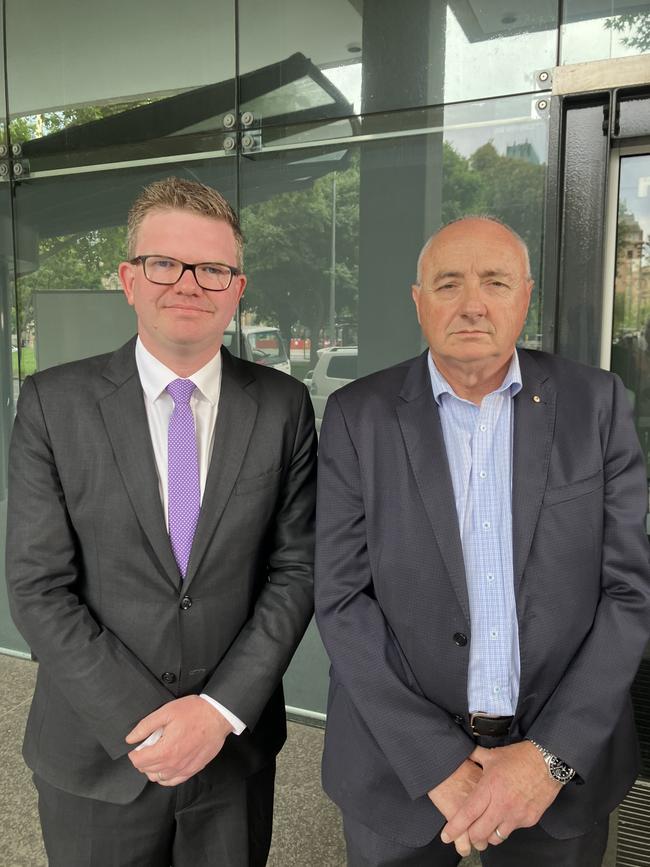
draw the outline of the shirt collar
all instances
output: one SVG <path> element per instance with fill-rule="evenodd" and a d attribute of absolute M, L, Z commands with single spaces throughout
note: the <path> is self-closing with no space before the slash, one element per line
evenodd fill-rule
<path fill-rule="evenodd" d="M 521 371 L 516 349 L 512 357 L 507 373 L 502 383 L 493 393 L 505 392 L 506 390 L 510 390 L 510 396 L 513 397 L 521 390 L 522 386 Z M 430 352 L 428 354 L 428 365 L 434 397 L 438 405 L 441 405 L 441 396 L 446 393 L 460 400 L 458 396 L 437 368 Z"/>
<path fill-rule="evenodd" d="M 167 367 L 148 351 L 138 337 L 136 342 L 135 355 L 138 372 L 144 393 L 151 402 L 157 400 L 165 390 L 168 384 L 179 377 L 176 373 Z M 221 355 L 219 351 L 208 363 L 189 377 L 202 397 L 214 405 L 219 399 L 222 365 Z"/>

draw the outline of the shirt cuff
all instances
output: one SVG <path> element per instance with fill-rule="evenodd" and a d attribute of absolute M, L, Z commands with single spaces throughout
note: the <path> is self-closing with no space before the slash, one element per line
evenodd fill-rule
<path fill-rule="evenodd" d="M 199 696 L 208 702 L 232 725 L 234 730 L 233 733 L 238 736 L 245 730 L 246 726 L 241 720 L 225 708 L 225 707 L 208 695 L 203 693 Z"/>

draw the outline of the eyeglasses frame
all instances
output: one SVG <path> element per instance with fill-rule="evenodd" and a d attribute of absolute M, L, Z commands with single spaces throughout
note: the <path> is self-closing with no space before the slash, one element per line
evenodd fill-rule
<path fill-rule="evenodd" d="M 205 291 L 214 292 L 220 292 L 227 291 L 232 284 L 233 278 L 242 274 L 240 269 L 223 262 L 215 261 L 210 261 L 195 263 L 193 264 L 184 262 L 174 257 L 161 254 L 142 254 L 128 260 L 129 264 L 134 265 L 141 264 L 145 278 L 150 282 L 156 285 L 163 285 L 172 286 L 177 284 L 182 278 L 184 273 L 188 270 L 192 272 L 194 279 L 199 287 Z M 148 258 L 164 258 L 175 261 L 182 265 L 182 269 L 178 278 L 174 281 L 170 283 L 152 280 L 147 276 L 145 263 Z M 220 289 L 216 289 L 203 286 L 199 281 L 196 274 L 196 268 L 202 265 L 220 265 L 230 270 L 231 277 L 226 287 Z"/>

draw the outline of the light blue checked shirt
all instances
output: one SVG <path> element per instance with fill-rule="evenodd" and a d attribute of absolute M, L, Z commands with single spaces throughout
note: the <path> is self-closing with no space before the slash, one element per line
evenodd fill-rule
<path fill-rule="evenodd" d="M 430 354 L 428 359 L 433 393 L 438 406 L 454 492 L 464 558 L 471 619 L 471 636 L 468 681 L 468 711 L 508 716 L 514 714 L 518 697 L 520 674 L 518 631 L 513 578 L 512 507 L 511 487 L 512 465 L 513 398 L 522 387 L 519 361 L 515 352 L 503 383 L 498 389 L 483 398 L 480 407 L 458 396 L 437 369 Z"/>

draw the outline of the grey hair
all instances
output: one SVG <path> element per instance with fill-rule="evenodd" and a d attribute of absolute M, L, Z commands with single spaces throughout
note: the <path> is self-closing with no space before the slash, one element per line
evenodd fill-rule
<path fill-rule="evenodd" d="M 485 214 L 468 214 L 452 220 L 448 222 L 429 237 L 423 246 L 419 254 L 417 262 L 417 270 L 416 285 L 420 286 L 422 278 L 422 269 L 424 258 L 432 243 L 442 231 L 448 227 L 460 222 L 467 220 L 479 220 L 491 222 L 501 226 L 508 231 L 523 249 L 525 259 L 527 274 L 527 279 L 532 279 L 530 265 L 530 259 L 528 246 L 520 234 L 499 218 L 493 215 Z"/>

